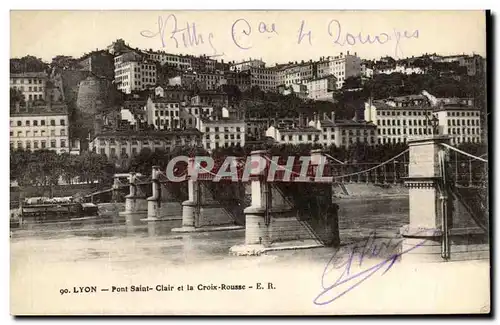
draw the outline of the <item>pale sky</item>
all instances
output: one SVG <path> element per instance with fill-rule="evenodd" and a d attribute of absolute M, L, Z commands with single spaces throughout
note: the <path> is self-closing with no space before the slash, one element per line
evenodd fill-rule
<path fill-rule="evenodd" d="M 70 55 L 76 57 L 96 49 L 102 49 L 118 38 L 123 38 L 130 46 L 176 53 L 200 55 L 225 54 L 217 58 L 225 61 L 261 58 L 270 65 L 292 61 L 317 59 L 321 56 L 333 56 L 343 52 L 356 52 L 361 58 L 372 59 L 387 55 L 400 58 L 434 52 L 445 55 L 462 53 L 486 55 L 486 38 L 485 15 L 482 11 L 247 11 L 11 11 L 11 57 L 21 57 L 28 54 L 40 57 L 46 61 L 57 55 Z M 183 41 L 182 30 L 174 35 L 179 47 L 171 37 L 174 26 L 173 17 L 168 15 L 175 15 L 178 29 L 184 29 L 188 23 L 195 24 L 197 34 L 201 35 L 203 42 L 191 43 L 185 33 L 186 47 Z M 164 26 L 163 43 L 159 31 L 159 17 L 163 18 Z M 368 35 L 373 42 L 378 35 L 380 40 L 372 44 L 365 42 Z M 303 21 L 302 38 L 299 45 L 299 32 Z"/>

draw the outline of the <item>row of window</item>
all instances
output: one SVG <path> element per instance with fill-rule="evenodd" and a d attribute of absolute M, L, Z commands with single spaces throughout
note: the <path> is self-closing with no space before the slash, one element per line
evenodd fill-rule
<path fill-rule="evenodd" d="M 50 126 L 56 126 L 56 120 L 54 119 L 52 119 L 48 122 L 50 122 Z M 65 126 L 65 119 L 60 119 L 59 125 L 64 126 Z M 25 126 L 31 126 L 31 120 L 25 120 Z M 33 120 L 33 126 L 38 126 L 38 120 Z M 40 126 L 45 126 L 45 120 L 40 120 Z M 16 124 L 18 126 L 22 126 L 22 121 L 18 120 Z M 10 120 L 10 126 L 13 126 L 13 122 L 14 121 Z"/>
<path fill-rule="evenodd" d="M 237 142 L 225 142 L 223 146 L 222 147 L 227 148 L 231 147 L 235 147 L 239 145 L 241 146 L 241 143 Z M 220 144 L 217 142 L 215 142 L 214 148 L 217 149 L 221 147 Z M 211 143 L 206 143 L 206 147 L 207 149 L 211 149 Z"/>
<path fill-rule="evenodd" d="M 225 140 L 231 139 L 231 140 L 235 139 L 240 140 L 241 138 L 240 134 L 235 134 L 237 135 L 231 134 L 232 135 L 225 134 L 224 137 Z M 217 133 L 214 137 L 215 140 L 219 140 L 220 138 L 220 137 Z M 211 136 L 208 134 L 205 136 L 206 140 L 210 140 Z"/>
<path fill-rule="evenodd" d="M 31 137 L 31 131 L 24 131 L 26 132 L 21 131 L 17 131 L 17 134 L 16 132 L 17 137 L 23 137 L 23 132 L 25 135 L 25 137 Z M 41 130 L 40 132 L 40 137 L 44 137 L 46 136 L 46 132 L 45 130 Z M 39 135 L 39 134 L 38 130 L 34 130 L 33 133 L 33 137 L 38 137 Z M 66 133 L 64 129 L 60 130 L 60 136 L 66 136 Z M 56 131 L 54 130 L 50 130 L 50 136 L 56 136 Z M 12 137 L 14 136 L 14 132 L 12 131 L 10 131 L 10 136 Z"/>
<path fill-rule="evenodd" d="M 13 78 L 15 79 L 11 79 L 11 83 L 15 84 L 19 83 L 20 84 L 24 84 L 26 79 L 28 84 L 43 84 L 42 79 L 33 79 Z"/>
<path fill-rule="evenodd" d="M 344 135 L 348 134 L 349 135 L 360 135 L 363 133 L 365 135 L 375 135 L 375 129 L 371 129 L 371 130 L 364 129 L 363 132 L 359 129 L 354 130 L 350 129 L 348 130 L 342 129 L 341 134 Z M 327 133 L 325 132 L 329 131 L 332 132 L 332 130 L 331 128 L 327 129 L 328 128 L 323 128 L 323 132 Z"/>
<path fill-rule="evenodd" d="M 481 114 L 478 112 L 447 112 L 447 116 L 453 116 L 457 117 L 462 116 L 462 117 L 467 116 L 467 117 L 472 116 L 478 116 Z"/>
<path fill-rule="evenodd" d="M 432 132 L 430 128 L 425 128 L 403 129 L 401 132 L 400 128 L 392 128 L 387 129 L 378 129 L 379 135 L 402 135 L 400 134 L 406 135 L 408 131 L 409 136 L 410 135 L 424 135 L 431 134 L 431 131 Z"/>
<path fill-rule="evenodd" d="M 35 87 L 28 86 L 30 87 L 18 86 L 14 86 L 11 88 L 17 89 L 23 92 L 26 90 L 26 91 L 31 92 L 42 92 L 44 91 L 42 86 L 38 87 L 34 86 Z"/>
<path fill-rule="evenodd" d="M 468 120 L 461 119 L 463 120 L 457 120 L 451 119 L 453 120 L 448 120 L 448 126 L 460 126 L 460 121 L 462 126 L 468 125 L 466 126 L 479 126 L 480 121 L 478 120 L 472 120 L 466 119 Z"/>
<path fill-rule="evenodd" d="M 210 128 L 212 127 L 206 127 L 205 130 L 205 132 L 219 132 L 219 129 L 223 130 L 223 132 L 234 132 L 234 127 L 226 127 L 222 128 L 216 127 Z M 236 132 L 240 132 L 241 130 L 241 128 L 240 127 L 236 127 Z"/>
<path fill-rule="evenodd" d="M 172 138 L 172 140 L 163 140 L 163 142 L 162 141 L 158 140 L 142 140 L 141 142 L 143 146 L 148 146 L 152 141 L 156 146 L 161 145 L 164 141 L 168 146 L 171 142 L 175 143 L 189 142 L 193 139 L 189 136 L 188 136 L 184 138 Z M 109 141 L 109 145 L 112 146 L 117 145 L 118 143 L 122 146 L 128 146 L 129 142 L 127 141 L 117 141 L 114 139 L 110 139 L 107 141 L 103 139 L 99 139 L 99 143 L 101 146 L 105 146 Z M 130 141 L 130 145 L 134 146 L 135 145 L 139 145 L 139 141 L 137 140 L 134 140 Z"/>
<path fill-rule="evenodd" d="M 160 110 L 156 110 L 155 112 L 155 116 L 157 117 L 159 116 L 174 117 L 179 117 L 179 111 L 170 111 Z"/>
<path fill-rule="evenodd" d="M 379 112 L 381 116 L 407 116 L 405 115 L 412 116 L 420 116 L 431 115 L 431 111 L 386 111 L 380 110 Z"/>
<path fill-rule="evenodd" d="M 29 150 L 33 148 L 34 149 L 43 149 L 48 148 L 47 145 L 47 141 L 43 140 L 39 141 L 37 140 L 30 141 L 32 140 L 28 140 L 26 141 L 17 141 L 17 149 L 24 149 L 22 148 Z M 57 141 L 55 140 L 51 140 L 50 143 L 50 148 L 57 148 Z M 66 145 L 66 140 L 60 140 L 60 147 L 65 149 Z M 10 147 L 11 149 L 15 149 L 15 143 L 14 142 L 10 142 Z"/>
<path fill-rule="evenodd" d="M 462 134 L 480 134 L 480 129 L 478 128 L 464 128 L 463 127 Z M 448 132 L 448 134 L 459 135 L 461 134 L 461 129 L 459 128 L 450 128 Z"/>

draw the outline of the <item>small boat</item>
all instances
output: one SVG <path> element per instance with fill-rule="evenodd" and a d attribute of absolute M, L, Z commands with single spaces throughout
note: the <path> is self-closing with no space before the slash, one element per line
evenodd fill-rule
<path fill-rule="evenodd" d="M 65 197 L 63 198 L 30 198 L 25 200 L 20 208 L 20 218 L 23 224 L 25 222 L 36 222 L 34 223 L 53 221 L 51 222 L 68 221 L 75 219 L 79 219 L 87 217 L 92 217 L 96 218 L 98 215 L 98 208 L 95 204 L 74 202 L 72 197 Z"/>

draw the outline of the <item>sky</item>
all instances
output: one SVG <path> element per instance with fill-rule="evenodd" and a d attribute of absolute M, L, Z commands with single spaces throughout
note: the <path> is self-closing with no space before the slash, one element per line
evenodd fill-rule
<path fill-rule="evenodd" d="M 93 50 L 105 48 L 118 38 L 122 38 L 132 47 L 195 55 L 206 54 L 227 61 L 239 61 L 252 58 L 262 59 L 270 65 L 303 60 L 316 60 L 323 56 L 333 56 L 349 51 L 364 59 L 375 59 L 387 55 L 397 58 L 416 56 L 426 53 L 435 53 L 447 55 L 464 53 L 486 55 L 486 29 L 484 11 L 11 11 L 11 57 L 20 57 L 30 54 L 49 62 L 55 55 L 67 55 L 78 57 Z M 193 35 L 193 25 L 196 31 L 197 41 L 187 35 Z M 185 29 L 189 25 L 191 34 Z"/>

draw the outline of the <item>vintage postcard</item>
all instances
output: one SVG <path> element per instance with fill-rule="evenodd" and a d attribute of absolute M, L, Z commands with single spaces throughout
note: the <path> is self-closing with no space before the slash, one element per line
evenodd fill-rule
<path fill-rule="evenodd" d="M 489 12 L 481 11 L 88 11 L 11 11 L 10 94 L 10 306 L 12 315 L 335 315 L 484 314 L 490 312 L 490 228 L 489 224 L 487 62 L 486 26 Z"/>

